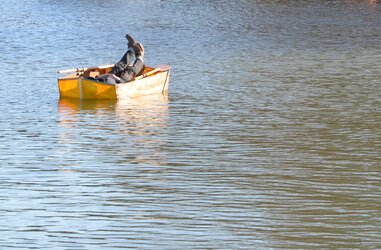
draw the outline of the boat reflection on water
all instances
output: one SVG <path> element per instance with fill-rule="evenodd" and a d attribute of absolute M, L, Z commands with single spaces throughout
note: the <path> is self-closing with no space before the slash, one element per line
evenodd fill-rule
<path fill-rule="evenodd" d="M 109 162 L 113 159 L 119 163 L 141 163 L 157 165 L 161 165 L 164 157 L 162 150 L 160 149 L 166 142 L 164 135 L 168 124 L 168 97 L 161 94 L 159 95 L 149 95 L 135 98 L 120 100 L 83 100 L 68 98 L 61 98 L 58 103 L 59 119 L 59 143 L 65 147 L 66 155 L 73 154 L 84 154 L 88 153 L 93 158 L 88 161 L 94 163 L 93 157 L 98 157 L 97 162 Z"/>
<path fill-rule="evenodd" d="M 166 126 L 168 115 L 168 96 L 160 94 L 158 95 L 149 95 L 140 97 L 130 98 L 122 100 L 83 100 L 72 98 L 60 98 L 58 102 L 58 109 L 60 117 L 60 124 L 65 125 L 65 123 L 80 122 L 84 115 L 96 116 L 95 120 L 107 116 L 120 119 L 125 119 L 126 122 L 131 123 L 135 122 L 140 123 L 146 123 L 147 126 Z"/>

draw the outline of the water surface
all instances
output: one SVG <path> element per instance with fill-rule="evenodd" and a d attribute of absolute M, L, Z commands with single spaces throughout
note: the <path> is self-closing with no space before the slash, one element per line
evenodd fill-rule
<path fill-rule="evenodd" d="M 381 249 L 381 113 L 380 61 L 381 49 L 381 10 L 378 1 L 155 1 L 71 1 L 37 0 L 25 2 L 8 0 L 0 2 L 0 65 L 2 69 L 0 84 L 0 249 L 112 249 L 116 248 L 145 249 L 217 249 L 344 248 Z M 148 96 L 124 101 L 82 101 L 59 98 L 56 79 L 58 69 L 109 64 L 118 60 L 127 48 L 123 36 L 128 32 L 144 43 L 146 50 L 146 63 L 153 66 L 165 63 L 172 65 L 169 95 Z"/>

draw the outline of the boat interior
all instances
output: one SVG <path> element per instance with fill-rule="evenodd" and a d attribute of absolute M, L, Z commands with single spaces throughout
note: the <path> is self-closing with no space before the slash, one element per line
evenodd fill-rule
<path fill-rule="evenodd" d="M 76 78 L 80 77 L 89 78 L 94 78 L 100 75 L 109 73 L 111 71 L 112 67 L 103 68 L 99 68 L 93 67 L 95 68 L 88 68 L 88 69 L 83 71 L 79 71 L 75 73 L 67 75 L 61 78 L 62 79 Z M 152 70 L 154 70 L 154 68 L 144 65 L 144 66 L 143 70 L 135 77 L 142 75 L 143 75 Z"/>

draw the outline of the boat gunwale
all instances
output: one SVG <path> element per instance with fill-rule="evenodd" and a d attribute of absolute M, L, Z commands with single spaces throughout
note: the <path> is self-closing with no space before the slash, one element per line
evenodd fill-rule
<path fill-rule="evenodd" d="M 99 84 L 108 85 L 121 85 L 132 84 L 139 81 L 146 79 L 147 79 L 161 73 L 166 73 L 171 70 L 169 69 L 167 70 L 156 72 L 155 73 L 151 75 L 145 76 L 139 79 L 134 79 L 131 81 L 124 82 L 118 83 L 112 83 L 102 82 L 80 76 L 76 77 L 79 79 L 88 81 Z M 76 79 L 77 78 L 72 78 L 72 79 Z M 155 69 L 154 67 L 153 70 Z M 67 79 L 69 78 L 64 78 Z"/>
<path fill-rule="evenodd" d="M 72 80 L 76 79 L 81 80 L 86 80 L 95 83 L 107 85 L 122 85 L 134 83 L 134 82 L 149 78 L 159 73 L 167 72 L 171 70 L 169 69 L 158 72 L 155 72 L 154 74 L 146 76 L 142 76 L 144 77 L 138 79 L 134 79 L 131 81 L 124 82 L 118 83 L 108 83 L 102 82 L 85 77 L 82 75 L 78 75 L 78 73 L 74 74 L 71 74 L 58 78 L 58 80 Z M 149 68 L 150 69 L 147 73 L 153 70 L 155 70 L 155 67 L 150 67 L 145 65 L 145 67 Z M 111 66 L 110 68 L 106 68 L 106 70 L 109 69 L 111 69 Z M 138 77 L 137 75 L 136 77 Z"/>

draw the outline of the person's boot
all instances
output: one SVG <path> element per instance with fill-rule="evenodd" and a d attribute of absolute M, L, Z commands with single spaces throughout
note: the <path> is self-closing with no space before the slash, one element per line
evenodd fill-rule
<path fill-rule="evenodd" d="M 135 47 L 137 43 L 136 41 L 131 35 L 127 34 L 126 33 L 126 38 L 128 41 L 128 48 Z"/>
<path fill-rule="evenodd" d="M 138 42 L 134 47 L 135 53 L 136 58 L 143 60 L 144 56 L 144 48 L 142 44 Z"/>

